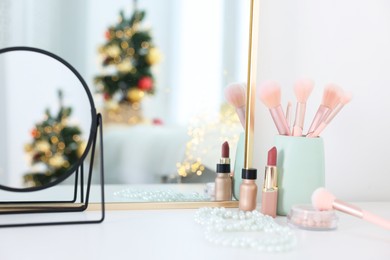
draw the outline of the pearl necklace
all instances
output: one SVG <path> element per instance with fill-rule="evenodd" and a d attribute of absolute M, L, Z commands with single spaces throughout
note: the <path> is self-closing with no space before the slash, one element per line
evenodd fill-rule
<path fill-rule="evenodd" d="M 170 190 L 152 190 L 150 191 L 130 188 L 115 192 L 114 191 L 114 196 L 119 198 L 133 201 L 144 202 L 177 202 L 206 201 L 210 201 L 210 197 L 195 192 L 188 194 L 177 192 Z"/>
<path fill-rule="evenodd" d="M 296 246 L 297 240 L 293 231 L 288 227 L 277 224 L 272 217 L 264 215 L 255 210 L 250 212 L 225 210 L 225 208 L 200 208 L 195 214 L 195 222 L 206 227 L 205 236 L 206 240 L 214 244 L 229 247 L 251 248 L 266 252 L 283 252 L 292 250 Z"/>

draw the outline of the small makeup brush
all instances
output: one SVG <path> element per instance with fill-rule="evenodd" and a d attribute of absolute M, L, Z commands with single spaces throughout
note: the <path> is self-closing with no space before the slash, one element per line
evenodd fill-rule
<path fill-rule="evenodd" d="M 341 88 L 334 84 L 329 84 L 325 87 L 323 95 L 322 102 L 318 109 L 311 125 L 308 132 L 308 135 L 313 132 L 315 131 L 315 130 L 320 124 L 324 119 L 323 116 L 336 106 L 339 101 L 341 92 Z"/>
<path fill-rule="evenodd" d="M 263 83 L 260 87 L 259 92 L 259 99 L 268 107 L 274 122 L 277 128 L 280 135 L 291 135 L 291 133 L 287 121 L 280 103 L 281 97 L 281 90 L 279 84 L 272 81 L 268 81 Z"/>
<path fill-rule="evenodd" d="M 314 87 L 314 83 L 312 80 L 308 79 L 301 79 L 296 82 L 294 88 L 294 92 L 297 99 L 297 104 L 295 118 L 294 125 L 292 133 L 293 136 L 302 136 L 303 129 L 306 109 L 306 102 L 312 91 Z"/>
<path fill-rule="evenodd" d="M 291 116 L 292 102 L 289 101 L 287 105 L 286 112 L 286 119 L 288 126 L 289 129 L 291 129 Z"/>
<path fill-rule="evenodd" d="M 245 130 L 245 120 L 246 106 L 245 108 L 246 100 L 246 93 L 245 88 L 243 84 L 235 83 L 230 85 L 225 88 L 225 97 L 228 103 L 232 105 L 236 108 L 236 112 L 243 127 Z"/>
<path fill-rule="evenodd" d="M 336 103 L 334 103 L 334 107 L 333 108 L 328 110 L 322 117 L 319 123 L 318 123 L 316 128 L 318 128 L 321 123 L 322 122 L 329 116 L 333 109 L 335 109 L 336 106 L 340 103 L 340 99 L 344 96 L 344 92 L 342 88 L 338 86 L 333 84 L 334 86 L 335 87 L 336 87 L 338 91 L 338 95 L 339 97 Z M 315 132 L 315 129 L 314 130 Z"/>
<path fill-rule="evenodd" d="M 324 210 L 329 210 L 333 209 L 338 210 L 345 213 L 362 219 L 390 230 L 390 221 L 376 215 L 367 211 L 361 209 L 356 206 L 350 204 L 345 202 L 338 199 L 331 193 L 322 187 L 315 190 L 312 195 L 312 204 L 315 209 L 323 211 Z"/>
<path fill-rule="evenodd" d="M 318 137 L 321 133 L 326 127 L 341 110 L 344 106 L 350 102 L 352 98 L 352 94 L 350 93 L 344 93 L 339 102 L 334 109 L 330 112 L 328 116 L 325 115 L 326 117 L 315 130 L 314 132 L 309 134 L 307 137 Z"/>

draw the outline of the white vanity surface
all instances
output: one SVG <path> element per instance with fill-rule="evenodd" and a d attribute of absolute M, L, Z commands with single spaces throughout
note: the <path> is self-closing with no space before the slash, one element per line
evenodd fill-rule
<path fill-rule="evenodd" d="M 0 260 L 19 259 L 162 259 L 177 260 L 190 259 L 240 260 L 247 259 L 357 259 L 390 259 L 390 230 L 385 230 L 371 224 L 344 214 L 339 213 L 340 220 L 338 229 L 334 231 L 313 231 L 295 230 L 298 238 L 298 245 L 293 251 L 286 253 L 261 253 L 253 249 L 230 248 L 208 244 L 203 235 L 204 229 L 193 221 L 196 209 L 163 209 L 161 210 L 107 210 L 105 221 L 100 224 L 9 228 L 0 229 Z M 6 221 L 15 220 L 19 221 L 44 220 L 50 221 L 67 218 L 89 219 L 99 217 L 100 212 L 94 211 L 82 213 L 37 214 L 23 215 L 0 215 L 0 221 Z M 390 220 L 390 202 L 355 203 L 356 204 Z M 278 217 L 278 221 L 282 223 L 286 221 L 284 217 Z"/>

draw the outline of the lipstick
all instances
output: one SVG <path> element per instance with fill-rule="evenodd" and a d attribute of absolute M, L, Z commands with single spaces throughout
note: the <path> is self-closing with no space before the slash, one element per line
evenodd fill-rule
<path fill-rule="evenodd" d="M 218 201 L 222 201 L 231 200 L 232 196 L 232 180 L 230 175 L 231 173 L 230 166 L 229 149 L 229 145 L 227 141 L 226 141 L 222 144 L 221 153 L 221 157 L 219 162 L 217 165 L 216 169 L 217 175 L 215 181 L 215 200 Z"/>
<path fill-rule="evenodd" d="M 268 215 L 272 217 L 276 217 L 277 203 L 278 190 L 277 183 L 277 169 L 276 165 L 277 163 L 277 150 L 275 146 L 269 150 L 268 155 L 268 160 L 267 165 L 265 168 L 264 183 L 262 193 L 262 203 L 261 212 L 266 215 Z"/>
<path fill-rule="evenodd" d="M 220 164 L 225 164 L 229 165 L 230 168 L 230 159 L 229 156 L 230 150 L 229 145 L 227 141 L 226 141 L 222 144 L 221 155 Z M 229 168 L 229 173 L 230 171 L 230 169 Z"/>

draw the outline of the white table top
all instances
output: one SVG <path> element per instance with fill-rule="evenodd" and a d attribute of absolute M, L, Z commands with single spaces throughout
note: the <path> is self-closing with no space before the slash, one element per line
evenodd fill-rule
<path fill-rule="evenodd" d="M 340 218 L 339 227 L 336 231 L 313 231 L 295 230 L 298 238 L 298 246 L 292 252 L 284 253 L 261 253 L 252 249 L 227 248 L 210 244 L 204 239 L 203 228 L 194 223 L 194 214 L 197 209 L 181 209 L 179 210 L 146 210 L 112 211 L 106 212 L 106 219 L 102 224 L 16 228 L 6 228 L 0 230 L 0 259 L 4 260 L 19 259 L 177 259 L 268 259 L 341 259 L 345 258 L 354 259 L 390 259 L 390 231 L 379 228 L 371 224 L 344 214 L 338 214 Z M 356 203 L 362 207 L 390 219 L 390 202 L 377 202 L 375 203 Z M 73 213 L 61 213 L 57 215 L 50 214 L 42 215 L 33 214 L 27 215 L 0 216 L 2 220 L 19 218 L 18 220 L 38 218 L 54 220 L 58 217 L 72 217 Z M 94 212 L 82 213 L 85 218 L 96 217 L 100 213 Z M 278 221 L 285 222 L 285 218 L 278 216 Z"/>

